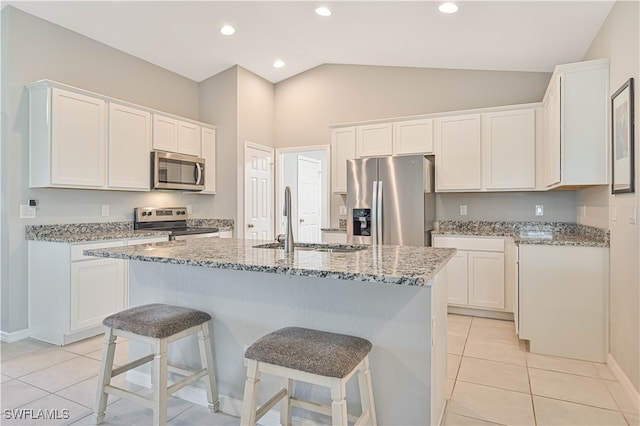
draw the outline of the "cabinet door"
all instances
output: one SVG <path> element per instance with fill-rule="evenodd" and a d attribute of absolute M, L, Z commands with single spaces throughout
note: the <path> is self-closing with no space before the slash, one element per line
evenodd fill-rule
<path fill-rule="evenodd" d="M 220 238 L 233 238 L 233 231 L 231 230 L 227 230 L 229 231 L 220 231 Z"/>
<path fill-rule="evenodd" d="M 108 187 L 116 189 L 139 190 L 146 191 L 150 190 L 150 157 L 152 134 L 151 114 L 145 111 L 113 103 L 109 103 L 108 144 Z"/>
<path fill-rule="evenodd" d="M 472 191 L 481 189 L 481 147 L 480 114 L 456 116 L 437 119 L 435 123 L 436 158 L 436 191 L 461 190 Z"/>
<path fill-rule="evenodd" d="M 356 134 L 355 127 L 332 129 L 332 189 L 334 193 L 346 193 L 347 189 L 347 173 L 346 160 L 356 158 Z"/>
<path fill-rule="evenodd" d="M 178 121 L 178 152 L 184 154 L 197 156 L 201 156 L 201 141 L 200 126 L 188 122 Z"/>
<path fill-rule="evenodd" d="M 470 251 L 468 254 L 468 299 L 469 305 L 473 306 L 498 309 L 504 309 L 505 305 L 504 264 L 504 253 Z"/>
<path fill-rule="evenodd" d="M 98 259 L 94 260 L 75 262 L 71 264 L 71 309 L 70 327 L 72 331 L 99 325 L 105 317 L 124 308 L 124 261 L 117 259 Z"/>
<path fill-rule="evenodd" d="M 446 266 L 446 274 L 447 300 L 449 304 L 462 305 L 468 305 L 468 269 L 467 265 L 468 259 L 467 252 L 465 251 L 458 250 L 456 254 L 449 262 Z"/>
<path fill-rule="evenodd" d="M 51 183 L 55 185 L 81 187 L 104 187 L 106 182 L 106 139 L 105 135 L 106 105 L 104 101 L 99 99 L 58 89 L 52 89 L 52 114 Z"/>
<path fill-rule="evenodd" d="M 544 117 L 544 142 L 543 146 L 544 166 L 544 184 L 548 187 L 559 183 L 561 179 L 561 154 L 560 95 L 561 80 L 559 76 L 551 81 L 546 96 L 543 101 Z"/>
<path fill-rule="evenodd" d="M 412 120 L 393 123 L 393 155 L 426 154 L 433 154 L 433 119 L 424 119 L 422 120 Z"/>
<path fill-rule="evenodd" d="M 178 120 L 160 115 L 154 113 L 153 118 L 153 141 L 152 145 L 154 150 L 159 150 L 171 152 L 178 152 Z"/>
<path fill-rule="evenodd" d="M 524 109 L 482 114 L 483 140 L 482 146 L 483 150 L 483 177 L 485 189 L 531 189 L 535 187 L 535 109 Z"/>
<path fill-rule="evenodd" d="M 358 126 L 356 129 L 356 152 L 359 158 L 360 157 L 385 156 L 392 155 L 392 123 L 385 123 L 383 124 L 378 124 L 362 126 Z"/>
<path fill-rule="evenodd" d="M 197 193 L 215 194 L 216 190 L 216 130 L 204 127 L 201 127 L 201 155 L 205 160 L 205 189 Z"/>

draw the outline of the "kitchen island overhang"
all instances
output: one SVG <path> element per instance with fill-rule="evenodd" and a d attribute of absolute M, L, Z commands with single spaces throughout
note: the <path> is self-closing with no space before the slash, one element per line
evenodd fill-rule
<path fill-rule="evenodd" d="M 286 254 L 270 249 L 254 248 L 257 242 L 241 240 L 201 239 L 141 246 L 86 251 L 88 255 L 135 260 L 129 263 L 129 305 L 133 306 L 153 302 L 170 303 L 204 310 L 213 316 L 212 338 L 222 410 L 237 416 L 244 389 L 245 371 L 243 356 L 245 347 L 266 333 L 287 326 L 307 327 L 364 337 L 372 342 L 371 365 L 375 403 L 380 424 L 430 424 L 438 421 L 444 408 L 444 386 L 446 379 L 446 294 L 443 268 L 456 250 L 418 247 L 378 246 L 355 252 L 341 253 L 302 251 Z M 189 349 L 194 342 L 177 342 L 170 352 L 170 361 L 189 366 L 198 366 L 197 354 Z M 303 397 L 327 401 L 329 396 L 325 389 L 299 384 L 294 391 Z M 351 382 L 347 392 L 349 412 L 358 413 L 360 403 L 356 384 Z M 265 376 L 263 380 L 263 393 L 274 392 L 280 385 L 279 380 Z M 131 345 L 131 357 L 142 355 L 145 348 Z"/>

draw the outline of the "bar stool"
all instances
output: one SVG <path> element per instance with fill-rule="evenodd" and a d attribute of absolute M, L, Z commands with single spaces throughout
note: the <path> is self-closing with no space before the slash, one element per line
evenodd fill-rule
<path fill-rule="evenodd" d="M 204 312 L 183 307 L 161 304 L 149 304 L 125 310 L 105 318 L 102 323 L 106 328 L 98 385 L 95 409 L 96 425 L 104 420 L 108 394 L 131 399 L 153 410 L 153 423 L 159 426 L 167 423 L 167 401 L 169 396 L 183 387 L 204 377 L 208 377 L 206 389 L 209 408 L 214 411 L 219 410 L 219 401 L 213 363 L 208 327 L 211 316 Z M 196 372 L 168 365 L 167 358 L 168 344 L 181 338 L 198 333 L 202 369 Z M 153 393 L 151 400 L 110 384 L 112 378 L 148 362 L 152 362 L 151 372 Z M 113 364 L 117 336 L 149 344 L 153 348 L 151 354 L 114 369 Z M 168 370 L 187 377 L 167 387 Z"/>
<path fill-rule="evenodd" d="M 245 353 L 248 363 L 247 376 L 241 418 L 241 425 L 253 425 L 281 400 L 280 423 L 286 426 L 291 425 L 291 407 L 296 407 L 326 415 L 331 416 L 333 425 L 347 425 L 346 384 L 357 370 L 362 410 L 361 416 L 355 421 L 355 425 L 367 424 L 376 425 L 376 419 L 369 366 L 368 355 L 373 345 L 369 341 L 358 337 L 297 327 L 287 327 L 265 335 L 248 348 Z M 292 389 L 293 379 L 330 388 L 332 404 L 321 404 L 293 397 Z M 261 373 L 283 377 L 283 387 L 257 410 L 257 401 Z"/>

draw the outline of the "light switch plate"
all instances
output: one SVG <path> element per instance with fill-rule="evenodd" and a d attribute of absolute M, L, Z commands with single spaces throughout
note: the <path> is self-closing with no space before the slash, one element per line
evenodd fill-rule
<path fill-rule="evenodd" d="M 544 214 L 544 206 L 542 205 L 536 205 L 535 208 L 535 215 L 538 216 L 543 216 Z"/>
<path fill-rule="evenodd" d="M 460 205 L 460 215 L 462 216 L 466 216 L 468 212 L 468 206 L 466 205 Z"/>
<path fill-rule="evenodd" d="M 110 212 L 110 209 L 108 204 L 104 204 L 100 206 L 102 207 L 101 208 L 102 216 L 105 217 L 109 216 Z"/>
<path fill-rule="evenodd" d="M 343 205 L 339 206 L 339 215 L 345 216 L 346 214 L 347 216 L 347 207 Z"/>
<path fill-rule="evenodd" d="M 638 206 L 637 204 L 633 204 L 631 208 L 631 213 L 629 221 L 629 223 L 633 225 L 637 224 Z"/>

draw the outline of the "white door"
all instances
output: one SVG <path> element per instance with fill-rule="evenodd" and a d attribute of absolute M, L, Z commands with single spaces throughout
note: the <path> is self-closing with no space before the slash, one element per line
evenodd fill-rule
<path fill-rule="evenodd" d="M 245 228 L 245 238 L 252 240 L 269 240 L 273 239 L 273 216 L 272 212 L 273 208 L 273 151 L 269 148 L 265 147 L 261 148 L 255 145 L 247 145 L 245 148 Z"/>
<path fill-rule="evenodd" d="M 300 242 L 320 242 L 321 236 L 320 232 L 321 218 L 321 199 L 322 195 L 321 186 L 321 164 L 320 160 L 315 159 L 298 155 L 298 186 L 297 194 L 298 230 L 296 234 Z"/>

